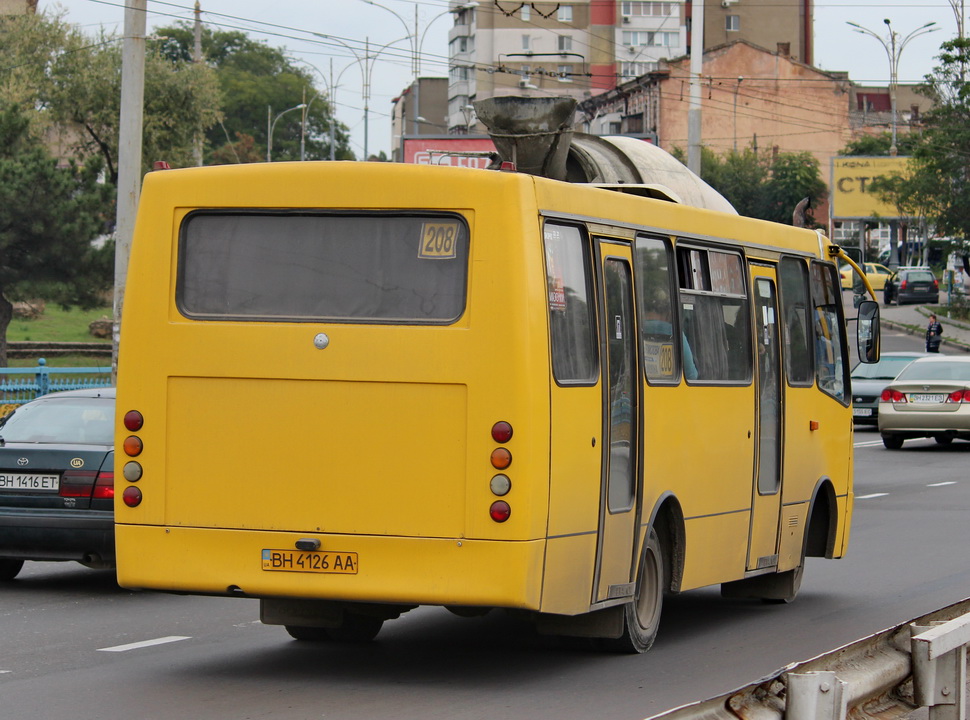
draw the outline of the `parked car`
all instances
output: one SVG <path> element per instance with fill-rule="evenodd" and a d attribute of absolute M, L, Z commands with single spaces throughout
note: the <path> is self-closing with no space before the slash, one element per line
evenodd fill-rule
<path fill-rule="evenodd" d="M 927 267 L 900 267 L 884 284 L 884 303 L 889 306 L 893 301 L 900 305 L 908 303 L 920 303 L 939 304 L 939 284 L 931 269 Z"/>
<path fill-rule="evenodd" d="M 858 425 L 877 426 L 879 397 L 889 383 L 896 378 L 898 374 L 914 360 L 920 357 L 927 357 L 930 353 L 918 352 L 883 352 L 878 362 L 870 364 L 858 363 L 851 371 L 851 384 L 853 408 L 853 422 Z"/>
<path fill-rule="evenodd" d="M 114 481 L 113 461 L 115 388 L 93 388 L 45 395 L 23 405 L 0 421 L 0 580 L 11 580 L 20 572 L 25 560 L 52 561 L 75 561 L 92 568 L 113 567 L 115 560 L 113 516 Z"/>
<path fill-rule="evenodd" d="M 866 276 L 875 291 L 882 290 L 888 278 L 892 275 L 892 271 L 882 264 L 871 262 L 866 262 L 862 266 Z M 844 290 L 853 288 L 854 275 L 854 271 L 852 267 L 848 265 L 844 265 L 840 268 L 841 286 Z"/>
<path fill-rule="evenodd" d="M 934 355 L 913 360 L 881 393 L 878 412 L 878 426 L 885 448 L 900 449 L 906 439 L 932 437 L 940 444 L 948 444 L 956 438 L 970 441 L 970 357 Z"/>

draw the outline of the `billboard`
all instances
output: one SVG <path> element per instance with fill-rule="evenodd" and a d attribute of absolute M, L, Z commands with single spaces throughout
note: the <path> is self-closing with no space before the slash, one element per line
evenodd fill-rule
<path fill-rule="evenodd" d="M 892 205 L 880 201 L 870 190 L 873 179 L 888 176 L 894 173 L 905 174 L 909 157 L 871 156 L 840 156 L 832 158 L 831 183 L 831 216 L 835 219 L 861 219 L 877 217 L 888 218 L 897 217 L 898 210 Z"/>
<path fill-rule="evenodd" d="M 430 164 L 484 169 L 489 163 L 488 156 L 477 154 L 495 152 L 495 146 L 488 136 L 452 135 L 450 136 L 405 136 L 403 140 L 403 158 L 405 163 L 420 164 Z"/>

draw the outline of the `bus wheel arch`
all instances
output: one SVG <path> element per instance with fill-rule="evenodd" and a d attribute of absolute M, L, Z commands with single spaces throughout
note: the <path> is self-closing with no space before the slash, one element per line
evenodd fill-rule
<path fill-rule="evenodd" d="M 831 481 L 828 477 L 822 477 L 817 483 L 810 502 L 807 516 L 808 521 L 803 542 L 803 562 L 805 557 L 818 557 L 833 558 L 835 554 L 836 531 L 838 526 L 837 517 L 837 503 L 834 488 Z"/>
<path fill-rule="evenodd" d="M 619 638 L 605 640 L 607 647 L 618 652 L 643 653 L 650 649 L 656 638 L 661 618 L 664 595 L 679 588 L 683 575 L 684 547 L 684 532 L 683 515 L 679 504 L 672 495 L 663 499 L 655 508 L 645 536 L 637 568 L 636 589 L 632 602 L 623 606 L 623 633 Z"/>

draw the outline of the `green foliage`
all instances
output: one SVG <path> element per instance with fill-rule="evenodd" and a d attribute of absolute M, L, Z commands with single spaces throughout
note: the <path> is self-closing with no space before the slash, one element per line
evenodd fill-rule
<path fill-rule="evenodd" d="M 810 153 L 759 153 L 750 147 L 740 151 L 733 150 L 719 156 L 706 147 L 702 149 L 701 177 L 725 197 L 742 215 L 791 225 L 793 212 L 799 202 L 806 197 L 810 199 L 810 207 L 815 206 L 826 196 L 827 188 L 821 177 L 819 163 Z M 815 219 L 807 211 L 806 222 L 809 227 L 817 226 Z M 683 151 L 675 150 L 675 156 L 683 159 Z"/>
<path fill-rule="evenodd" d="M 940 63 L 926 79 L 925 93 L 934 100 L 935 105 L 926 115 L 922 141 L 914 148 L 915 172 L 921 179 L 922 187 L 935 195 L 933 221 L 939 234 L 970 238 L 970 82 L 967 71 L 970 64 L 970 39 L 953 39 L 941 45 Z"/>
<path fill-rule="evenodd" d="M 889 156 L 892 143 L 891 131 L 879 134 L 862 136 L 848 143 L 839 154 L 849 156 L 874 156 L 878 157 Z M 897 156 L 907 156 L 911 155 L 915 146 L 920 141 L 920 136 L 916 133 L 897 134 Z"/>
<path fill-rule="evenodd" d="M 250 162 L 265 159 L 268 124 L 283 111 L 306 103 L 306 133 L 304 139 L 304 152 L 307 159 L 328 159 L 330 155 L 330 130 L 333 123 L 337 159 L 353 159 L 347 128 L 334 120 L 332 103 L 325 92 L 321 93 L 314 85 L 314 71 L 294 64 L 282 51 L 252 39 L 240 32 L 202 29 L 202 51 L 207 63 L 215 69 L 222 97 L 224 117 L 222 126 L 212 126 L 206 134 L 207 150 L 206 161 L 213 163 Z M 304 110 L 294 110 L 279 119 L 273 128 L 272 156 L 274 160 L 299 160 Z M 185 23 L 172 27 L 159 29 L 156 34 L 165 37 L 155 45 L 160 53 L 175 63 L 187 62 L 191 57 L 194 41 L 193 28 Z"/>
<path fill-rule="evenodd" d="M 121 40 L 115 36 L 103 34 L 95 38 L 86 37 L 75 27 L 63 23 L 59 18 L 28 14 L 0 21 L 0 59 L 11 72 L 0 75 L 0 97 L 20 106 L 29 114 L 34 135 L 40 135 L 56 127 L 61 143 L 82 162 L 99 155 L 109 180 L 116 185 L 121 92 Z M 147 170 L 155 160 L 166 159 L 172 166 L 191 165 L 195 139 L 219 120 L 219 93 L 214 71 L 206 65 L 181 61 L 175 62 L 150 47 L 146 53 L 143 138 L 143 167 Z"/>
<path fill-rule="evenodd" d="M 103 303 L 103 292 L 112 286 L 114 248 L 111 242 L 96 248 L 91 242 L 106 230 L 109 220 L 104 211 L 112 206 L 113 188 L 97 181 L 102 169 L 96 159 L 81 169 L 74 164 L 61 168 L 41 143 L 31 139 L 28 122 L 17 105 L 0 106 L 0 366 L 6 365 L 6 331 L 12 316 L 11 299 L 38 297 L 67 306 L 93 307 Z"/>

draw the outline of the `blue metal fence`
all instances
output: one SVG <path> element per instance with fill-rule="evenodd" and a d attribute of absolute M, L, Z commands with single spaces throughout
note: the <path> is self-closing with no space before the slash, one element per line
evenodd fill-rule
<path fill-rule="evenodd" d="M 111 385 L 111 367 L 48 367 L 46 358 L 39 358 L 37 367 L 0 368 L 0 405 L 19 405 L 51 392 L 98 387 L 106 387 Z"/>

